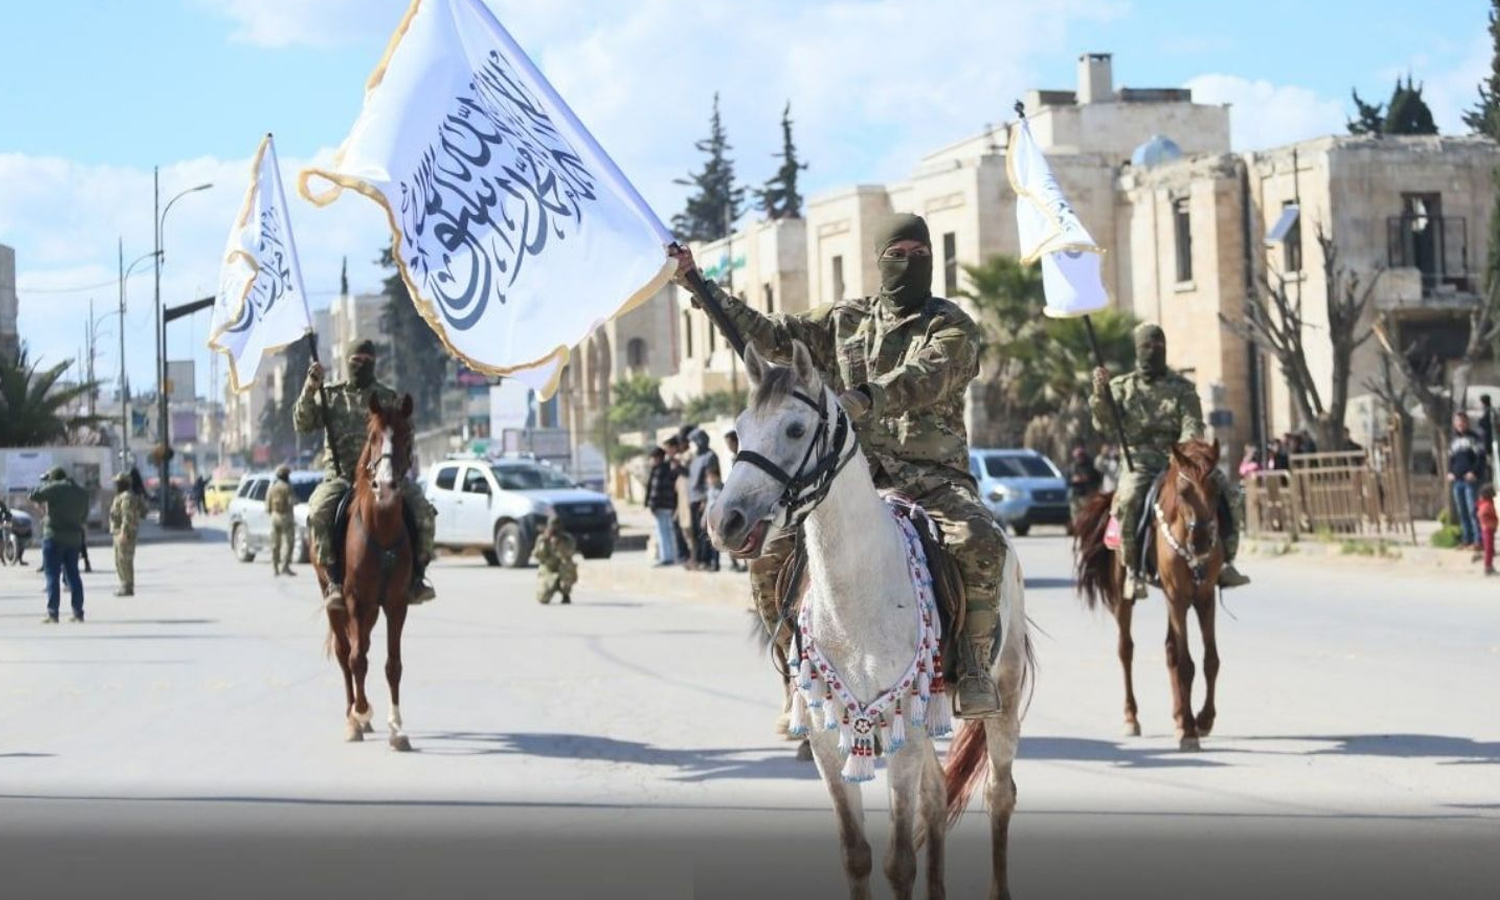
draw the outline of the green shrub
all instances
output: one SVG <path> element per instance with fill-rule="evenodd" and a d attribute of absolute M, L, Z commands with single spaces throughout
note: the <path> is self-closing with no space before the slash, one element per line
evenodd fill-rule
<path fill-rule="evenodd" d="M 1448 549 L 1459 547 L 1462 536 L 1461 529 L 1455 525 L 1444 523 L 1438 530 L 1431 535 L 1430 543 L 1433 547 Z"/>

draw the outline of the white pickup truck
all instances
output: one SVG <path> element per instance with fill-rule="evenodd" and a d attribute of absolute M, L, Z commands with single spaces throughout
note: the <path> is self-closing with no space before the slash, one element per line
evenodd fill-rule
<path fill-rule="evenodd" d="M 528 563 L 535 540 L 552 514 L 556 513 L 586 559 L 611 557 L 618 533 L 617 514 L 607 495 L 582 488 L 558 470 L 529 459 L 472 459 L 447 459 L 429 466 L 422 480 L 425 494 L 436 509 L 435 544 L 440 548 L 456 550 L 480 549 L 489 564 L 520 568 Z"/>

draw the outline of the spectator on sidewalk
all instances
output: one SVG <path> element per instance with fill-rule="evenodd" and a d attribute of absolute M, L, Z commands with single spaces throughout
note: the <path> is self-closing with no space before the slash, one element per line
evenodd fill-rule
<path fill-rule="evenodd" d="M 679 560 L 675 527 L 677 466 L 662 447 L 656 447 L 650 452 L 648 473 L 645 492 L 645 502 L 655 521 L 658 558 L 654 566 L 668 566 L 676 564 Z"/>
<path fill-rule="evenodd" d="M 72 610 L 71 622 L 80 623 L 84 621 L 84 595 L 82 581 L 78 568 L 80 549 L 83 545 L 89 504 L 88 491 L 73 481 L 62 467 L 54 467 L 44 478 L 41 485 L 30 494 L 30 501 L 46 506 L 47 513 L 43 530 L 42 555 L 47 594 L 47 617 L 43 620 L 46 625 L 58 623 L 60 611 L 60 579 L 65 577 L 69 586 Z"/>
<path fill-rule="evenodd" d="M 1238 468 L 1238 473 L 1241 480 L 1249 478 L 1261 471 L 1258 448 L 1253 444 L 1247 443 L 1244 448 L 1242 459 Z"/>
<path fill-rule="evenodd" d="M 1460 549 L 1480 550 L 1480 537 L 1476 514 L 1478 489 L 1484 473 L 1484 456 L 1479 437 L 1471 430 L 1468 415 L 1461 411 L 1453 415 L 1453 431 L 1449 446 L 1447 479 L 1461 532 Z"/>
<path fill-rule="evenodd" d="M 705 431 L 698 429 L 693 432 L 690 438 L 696 449 L 689 473 L 689 495 L 692 527 L 690 539 L 694 544 L 697 567 L 717 571 L 720 567 L 719 553 L 708 538 L 706 523 L 710 478 L 717 479 L 721 477 L 717 454 L 710 447 L 710 439 Z"/>
<path fill-rule="evenodd" d="M 1480 530 L 1483 552 L 1484 574 L 1491 576 L 1497 574 L 1494 566 L 1495 532 L 1500 523 L 1500 518 L 1497 514 L 1495 503 L 1495 489 L 1493 485 L 1487 484 L 1480 489 L 1476 512 Z"/>
<path fill-rule="evenodd" d="M 691 459 L 686 450 L 686 441 L 684 437 L 673 435 L 665 443 L 668 458 L 674 465 L 674 484 L 677 501 L 673 522 L 674 537 L 677 544 L 677 558 L 688 570 L 696 567 L 692 544 L 686 537 L 691 531 L 690 507 L 688 497 L 688 469 Z"/>

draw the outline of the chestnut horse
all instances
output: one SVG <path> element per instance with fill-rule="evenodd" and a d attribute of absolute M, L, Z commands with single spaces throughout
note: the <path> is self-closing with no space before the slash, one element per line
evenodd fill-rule
<path fill-rule="evenodd" d="M 398 408 L 383 408 L 373 395 L 370 400 L 367 437 L 354 476 L 344 548 L 343 610 L 328 612 L 330 646 L 343 673 L 346 695 L 346 741 L 361 741 L 371 730 L 372 711 L 365 692 L 371 634 L 382 610 L 386 616 L 387 654 L 385 670 L 392 703 L 388 720 L 391 749 L 408 752 L 412 747 L 403 730 L 400 712 L 401 638 L 408 607 L 413 551 L 406 525 L 399 483 L 410 467 L 412 447 L 412 397 L 405 395 Z M 327 574 L 314 563 L 320 588 L 326 588 Z"/>
<path fill-rule="evenodd" d="M 1220 664 L 1215 635 L 1215 588 L 1225 558 L 1218 517 L 1219 493 L 1210 477 L 1219 460 L 1219 444 L 1197 440 L 1175 445 L 1155 506 L 1156 525 L 1153 549 L 1162 588 L 1168 601 L 1168 627 L 1165 644 L 1166 658 L 1173 694 L 1173 713 L 1181 750 L 1199 750 L 1200 740 L 1211 732 L 1215 718 L 1215 684 Z M 1101 600 L 1116 618 L 1119 633 L 1118 652 L 1125 676 L 1125 734 L 1136 737 L 1141 733 L 1133 688 L 1131 623 L 1134 601 L 1125 597 L 1124 561 L 1104 544 L 1113 493 L 1101 493 L 1087 501 L 1074 523 L 1077 587 L 1092 610 Z M 1194 665 L 1187 640 L 1188 610 L 1196 611 L 1204 646 L 1205 703 L 1195 718 L 1191 710 Z"/>

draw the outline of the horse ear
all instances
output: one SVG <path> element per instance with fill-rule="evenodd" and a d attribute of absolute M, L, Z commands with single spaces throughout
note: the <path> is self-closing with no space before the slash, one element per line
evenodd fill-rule
<path fill-rule="evenodd" d="M 369 396 L 367 406 L 370 413 L 378 416 L 381 412 L 381 406 L 377 394 L 373 390 Z"/>
<path fill-rule="evenodd" d="M 800 341 L 793 341 L 793 349 L 792 360 L 794 372 L 798 380 L 811 391 L 817 391 L 821 386 L 821 381 L 815 367 L 809 349 Z"/>
<path fill-rule="evenodd" d="M 413 397 L 408 393 L 403 395 L 400 407 L 400 411 L 403 418 L 410 419 L 413 409 Z"/>
<path fill-rule="evenodd" d="M 753 345 L 747 344 L 744 358 L 744 362 L 748 379 L 752 387 L 756 387 L 763 381 L 765 365 L 764 361 Z"/>
<path fill-rule="evenodd" d="M 1186 467 L 1188 462 L 1187 458 L 1182 451 L 1181 445 L 1174 442 L 1171 446 L 1171 454 L 1176 464 L 1180 467 Z"/>

